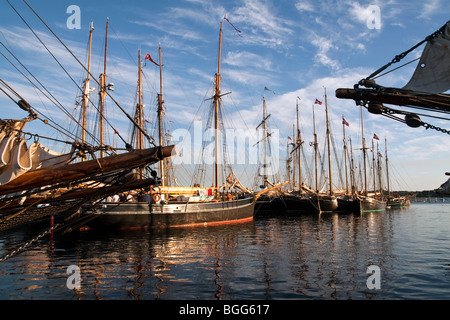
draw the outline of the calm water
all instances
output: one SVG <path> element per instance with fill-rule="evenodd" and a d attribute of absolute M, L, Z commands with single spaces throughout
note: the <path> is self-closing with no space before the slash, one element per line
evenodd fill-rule
<path fill-rule="evenodd" d="M 450 299 L 450 204 L 412 204 L 409 208 L 382 213 L 357 215 L 305 215 L 297 217 L 257 217 L 254 221 L 243 224 L 170 230 L 153 234 L 147 231 L 132 231 L 103 234 L 90 231 L 42 238 L 28 250 L 0 263 L 0 299 L 53 299 L 74 300 L 79 299 L 166 300 L 179 299 L 186 300 L 296 299 L 357 300 L 378 299 Z M 22 241 L 36 234 L 28 230 L 0 233 L 0 257 L 4 255 Z M 372 265 L 378 266 L 380 271 L 373 283 L 380 283 L 380 288 L 369 289 L 367 268 Z M 76 273 L 65 273 L 70 265 L 78 266 L 81 279 L 80 289 L 69 289 L 66 283 L 73 284 Z"/>

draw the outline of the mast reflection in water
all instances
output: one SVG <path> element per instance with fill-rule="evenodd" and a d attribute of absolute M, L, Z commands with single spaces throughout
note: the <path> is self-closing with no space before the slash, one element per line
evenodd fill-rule
<path fill-rule="evenodd" d="M 410 208 L 376 213 L 339 215 L 335 213 L 292 217 L 259 217 L 250 222 L 212 227 L 186 228 L 161 230 L 156 233 L 142 230 L 101 233 L 88 231 L 66 235 L 55 235 L 51 241 L 46 236 L 29 249 L 0 263 L 0 299 L 82 299 L 86 300 L 101 299 L 180 300 L 299 299 L 448 299 L 450 292 L 450 259 L 447 254 L 450 249 L 450 219 L 448 204 L 412 204 Z M 34 234 L 29 230 L 16 230 L 0 234 L 0 255 L 3 256 L 23 240 Z M 367 268 L 373 264 L 381 269 L 381 289 L 367 288 Z M 71 264 L 80 267 L 81 285 L 80 289 L 69 289 L 66 284 L 69 276 L 66 271 Z"/>

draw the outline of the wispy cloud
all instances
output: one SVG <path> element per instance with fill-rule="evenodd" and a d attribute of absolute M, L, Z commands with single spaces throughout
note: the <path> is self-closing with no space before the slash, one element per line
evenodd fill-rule
<path fill-rule="evenodd" d="M 306 0 L 301 0 L 295 4 L 296 9 L 301 12 L 305 11 L 310 12 L 314 12 L 315 10 L 314 5 Z"/>
<path fill-rule="evenodd" d="M 338 61 L 334 59 L 330 58 L 329 53 L 332 49 L 336 49 L 335 45 L 331 39 L 325 37 L 317 36 L 311 42 L 316 48 L 317 46 L 317 52 L 315 58 L 316 62 L 317 62 L 325 66 L 331 67 L 332 69 L 336 70 L 340 68 L 340 65 Z"/>
<path fill-rule="evenodd" d="M 441 1 L 439 0 L 428 0 L 430 1 L 423 2 L 423 7 L 420 15 L 418 16 L 421 18 L 430 19 L 432 15 L 438 11 L 441 7 Z"/>
<path fill-rule="evenodd" d="M 261 45 L 270 47 L 283 46 L 287 45 L 286 41 L 294 32 L 291 21 L 278 17 L 271 3 L 260 0 L 245 0 L 243 5 L 232 10 L 229 17 L 234 21 L 243 25 L 246 31 L 244 35 L 244 39 L 253 44 Z"/>
<path fill-rule="evenodd" d="M 262 56 L 251 52 L 245 51 L 235 51 L 227 53 L 223 63 L 233 66 L 251 68 L 263 69 L 268 71 L 272 70 L 272 62 L 270 59 L 262 57 Z"/>

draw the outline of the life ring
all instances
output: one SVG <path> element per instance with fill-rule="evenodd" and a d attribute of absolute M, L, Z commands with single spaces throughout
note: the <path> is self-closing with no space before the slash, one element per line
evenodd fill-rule
<path fill-rule="evenodd" d="M 152 199 L 153 197 L 154 202 L 157 203 L 161 198 L 159 194 L 153 194 Z"/>

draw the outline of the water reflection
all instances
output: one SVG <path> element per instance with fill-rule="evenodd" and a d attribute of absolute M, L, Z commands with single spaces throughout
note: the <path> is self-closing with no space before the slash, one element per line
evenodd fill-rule
<path fill-rule="evenodd" d="M 55 236 L 52 241 L 45 237 L 30 250 L 1 263 L 0 268 L 0 298 L 25 299 L 182 299 L 196 300 L 201 299 L 379 299 L 418 297 L 429 297 L 429 291 L 435 290 L 437 297 L 449 293 L 449 261 L 446 254 L 450 248 L 450 236 L 438 228 L 450 225 L 448 216 L 439 216 L 438 226 L 421 220 L 433 218 L 411 210 L 407 212 L 365 213 L 361 215 L 349 215 L 328 214 L 258 218 L 248 223 L 213 227 L 167 229 L 156 232 L 136 231 L 100 233 L 92 231 Z M 0 253 L 5 252 L 26 237 L 27 230 L 0 236 Z M 367 289 L 367 268 L 376 264 L 382 271 L 381 290 Z M 68 277 L 66 270 L 69 265 L 78 265 L 81 271 L 81 288 L 70 290 L 65 286 Z M 411 232 L 415 231 L 416 238 L 411 242 Z M 427 231 L 419 232 L 418 226 Z"/>

